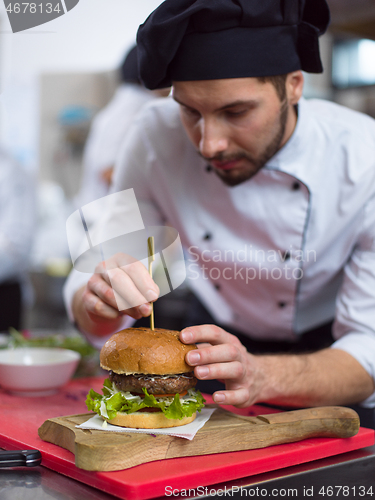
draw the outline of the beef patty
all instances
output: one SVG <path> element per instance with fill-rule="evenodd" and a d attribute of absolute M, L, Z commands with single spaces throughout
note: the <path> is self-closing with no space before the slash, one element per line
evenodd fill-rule
<path fill-rule="evenodd" d="M 193 387 L 197 384 L 197 380 L 192 372 L 169 376 L 151 375 L 130 375 L 118 374 L 112 371 L 109 371 L 109 380 L 114 383 L 119 390 L 132 392 L 143 393 L 142 388 L 145 388 L 149 394 L 171 394 L 180 393 Z"/>

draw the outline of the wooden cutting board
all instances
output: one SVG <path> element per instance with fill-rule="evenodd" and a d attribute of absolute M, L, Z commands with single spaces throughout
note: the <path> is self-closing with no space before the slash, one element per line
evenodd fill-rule
<path fill-rule="evenodd" d="M 322 407 L 302 410 L 248 417 L 231 413 L 218 407 L 210 419 L 191 441 L 181 438 L 162 435 L 152 436 L 146 434 L 128 433 L 117 433 L 106 431 L 79 429 L 75 427 L 92 417 L 92 413 L 53 418 L 46 421 L 38 430 L 39 438 L 62 447 L 74 453 L 76 466 L 84 470 L 97 471 L 112 471 L 121 470 L 152 461 L 181 457 L 195 456 L 263 448 L 274 445 L 294 442 L 314 437 L 326 437 L 347 438 L 356 435 L 359 429 L 359 419 L 357 413 L 351 409 L 340 407 Z"/>

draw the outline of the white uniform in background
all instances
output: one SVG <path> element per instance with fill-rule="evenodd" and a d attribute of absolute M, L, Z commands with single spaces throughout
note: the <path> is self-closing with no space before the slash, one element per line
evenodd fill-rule
<path fill-rule="evenodd" d="M 165 220 L 179 231 L 182 243 L 187 252 L 188 285 L 200 299 L 218 323 L 230 326 L 256 339 L 293 341 L 298 335 L 334 318 L 333 334 L 336 341 L 332 346 L 346 351 L 356 358 L 375 381 L 375 121 L 369 117 L 326 101 L 301 99 L 298 108 L 298 119 L 295 131 L 284 147 L 251 179 L 235 187 L 227 187 L 204 162 L 188 139 L 180 120 L 178 105 L 170 99 L 148 105 L 138 118 L 128 137 L 115 171 L 113 192 L 133 187 L 145 225 L 162 224 Z M 74 293 L 90 277 L 73 270 L 64 290 L 68 310 Z M 375 393 L 364 402 L 365 406 L 375 406 Z"/>
<path fill-rule="evenodd" d="M 83 162 L 83 175 L 80 191 L 76 199 L 77 206 L 82 206 L 108 194 L 109 186 L 102 177 L 103 171 L 114 166 L 116 158 L 122 142 L 126 135 L 136 116 L 144 104 L 155 98 L 154 94 L 140 85 L 129 83 L 123 83 L 117 89 L 114 96 L 107 106 L 100 111 L 94 119 L 85 148 Z"/>
<path fill-rule="evenodd" d="M 11 281 L 16 281 L 22 283 L 23 298 L 30 301 L 31 289 L 27 277 L 27 271 L 29 267 L 32 242 L 34 237 L 36 212 L 35 187 L 33 180 L 30 175 L 11 159 L 4 151 L 0 150 L 0 284 Z"/>

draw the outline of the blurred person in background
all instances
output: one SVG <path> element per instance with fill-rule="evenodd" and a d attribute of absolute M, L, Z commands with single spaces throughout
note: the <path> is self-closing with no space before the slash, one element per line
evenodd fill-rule
<path fill-rule="evenodd" d="M 0 148 L 0 305 L 0 332 L 7 332 L 10 327 L 19 329 L 21 325 L 23 304 L 30 303 L 32 295 L 31 285 L 28 280 L 27 272 L 29 267 L 29 260 L 35 226 L 35 186 L 30 177 L 4 150 Z"/>
<path fill-rule="evenodd" d="M 82 206 L 108 194 L 111 182 L 114 165 L 120 147 L 137 114 L 144 104 L 158 97 L 163 97 L 169 95 L 169 88 L 156 91 L 151 91 L 145 88 L 141 83 L 138 76 L 137 48 L 135 45 L 126 55 L 120 69 L 120 84 L 109 104 L 98 113 L 93 122 L 85 148 L 83 162 L 83 174 L 81 188 L 76 200 L 78 206 Z"/>

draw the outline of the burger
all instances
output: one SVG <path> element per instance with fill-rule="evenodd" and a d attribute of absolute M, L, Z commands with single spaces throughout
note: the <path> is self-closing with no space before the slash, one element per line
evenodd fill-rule
<path fill-rule="evenodd" d="M 109 372 L 102 391 L 103 396 L 90 389 L 86 402 L 88 409 L 96 412 L 105 420 L 111 424 L 123 427 L 138 428 L 165 428 L 181 426 L 191 422 L 196 418 L 196 413 L 201 411 L 205 401 L 201 393 L 194 388 L 197 381 L 191 367 L 184 362 L 186 353 L 197 348 L 195 344 L 191 345 L 183 344 L 179 338 L 179 332 L 166 329 L 128 328 L 113 335 L 104 345 L 100 354 L 100 366 Z"/>

